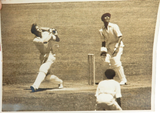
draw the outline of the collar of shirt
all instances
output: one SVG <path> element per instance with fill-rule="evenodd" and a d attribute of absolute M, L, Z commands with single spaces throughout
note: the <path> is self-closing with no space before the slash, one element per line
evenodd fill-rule
<path fill-rule="evenodd" d="M 103 29 L 108 30 L 109 28 L 109 26 L 110 28 L 112 24 L 110 22 L 107 27 L 106 29 L 105 26 L 102 27 Z"/>

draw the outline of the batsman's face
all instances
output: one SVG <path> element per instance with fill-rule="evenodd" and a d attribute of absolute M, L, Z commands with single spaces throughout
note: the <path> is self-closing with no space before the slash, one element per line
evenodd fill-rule
<path fill-rule="evenodd" d="M 104 22 L 108 22 L 106 23 L 110 22 L 110 18 L 111 17 L 108 16 L 104 17 Z"/>
<path fill-rule="evenodd" d="M 40 31 L 39 27 L 37 26 L 36 25 L 36 30 L 39 31 Z"/>
<path fill-rule="evenodd" d="M 35 31 L 36 36 L 42 37 L 41 36 L 41 31 L 38 26 L 34 27 L 36 28 L 36 33 Z"/>

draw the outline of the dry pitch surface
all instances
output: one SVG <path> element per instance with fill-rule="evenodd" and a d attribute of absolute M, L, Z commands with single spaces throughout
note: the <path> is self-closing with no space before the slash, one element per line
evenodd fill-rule
<path fill-rule="evenodd" d="M 87 81 L 64 81 L 64 88 L 62 89 L 58 89 L 56 84 L 48 83 L 44 82 L 38 91 L 33 93 L 30 89 L 29 87 L 31 84 L 8 85 L 3 87 L 3 101 L 2 110 L 5 111 L 94 111 L 95 107 L 95 97 L 94 97 L 97 85 L 93 86 L 94 85 L 88 85 Z M 122 106 L 123 110 L 151 110 L 151 92 L 152 88 L 151 87 L 150 80 L 145 78 L 140 82 L 135 83 L 133 82 L 128 82 L 128 85 L 124 86 L 121 86 L 123 99 L 122 97 Z M 143 78 L 143 75 L 138 77 Z M 129 77 L 128 80 L 132 79 L 134 79 Z M 114 78 L 117 79 L 119 78 Z"/>

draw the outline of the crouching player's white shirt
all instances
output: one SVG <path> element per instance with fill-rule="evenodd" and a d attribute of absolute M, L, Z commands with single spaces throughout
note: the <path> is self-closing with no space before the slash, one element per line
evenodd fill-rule
<path fill-rule="evenodd" d="M 95 96 L 96 96 L 96 98 L 97 104 L 101 104 L 102 103 L 106 104 L 106 105 L 111 107 L 110 109 L 114 110 L 114 109 L 116 110 L 121 110 L 121 108 L 116 101 L 116 98 L 120 98 L 122 97 L 120 85 L 118 82 L 112 79 L 106 79 L 108 80 L 104 80 L 100 82 L 97 88 Z M 115 108 L 113 109 L 111 108 Z"/>

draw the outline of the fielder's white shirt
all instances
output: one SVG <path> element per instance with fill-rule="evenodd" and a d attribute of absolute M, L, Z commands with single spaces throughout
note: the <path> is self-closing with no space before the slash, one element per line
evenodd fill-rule
<path fill-rule="evenodd" d="M 105 103 L 109 105 L 113 104 L 115 100 L 115 98 L 120 98 L 122 97 L 121 92 L 120 84 L 116 81 L 112 79 L 106 79 L 108 80 L 104 80 L 100 82 L 97 88 L 95 96 L 96 96 L 98 104 L 99 103 Z"/>
<path fill-rule="evenodd" d="M 103 28 L 99 30 L 101 37 L 102 41 L 106 41 L 106 46 L 108 50 L 111 49 L 111 50 L 114 49 L 116 43 L 118 43 L 119 37 L 123 35 L 122 34 L 120 30 L 118 25 L 117 24 L 109 23 L 107 28 L 104 27 L 106 26 L 101 27 Z M 119 45 L 123 47 L 124 46 L 122 41 L 121 40 L 121 45 Z"/>

